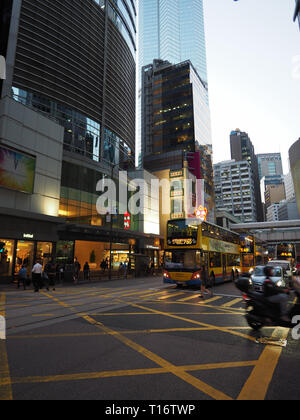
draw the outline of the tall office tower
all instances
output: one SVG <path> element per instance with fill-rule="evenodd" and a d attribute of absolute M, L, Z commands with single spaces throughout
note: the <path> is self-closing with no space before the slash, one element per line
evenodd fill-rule
<path fill-rule="evenodd" d="M 257 219 L 257 214 L 254 183 L 251 166 L 247 161 L 239 161 L 226 161 L 214 165 L 214 178 L 215 190 L 216 210 L 219 212 L 224 211 L 238 218 L 243 222 L 255 222 Z"/>
<path fill-rule="evenodd" d="M 140 67 L 150 64 L 155 59 L 159 59 L 166 60 L 173 64 L 188 60 L 192 62 L 203 82 L 207 84 L 207 66 L 205 36 L 204 21 L 203 0 L 140 0 L 139 5 L 139 57 Z"/>
<path fill-rule="evenodd" d="M 127 249 L 122 258 L 128 255 L 129 248 L 138 243 L 140 237 L 138 221 L 133 217 L 125 226 L 124 215 L 117 212 L 118 206 L 117 197 L 112 205 L 114 213 L 111 222 L 95 207 L 101 193 L 98 187 L 99 181 L 111 177 L 115 167 L 115 177 L 118 167 L 128 161 L 128 155 L 135 154 L 136 43 L 136 0 L 1 0 L 1 22 L 5 22 L 5 28 L 1 26 L 1 46 L 5 51 L 7 62 L 7 77 L 2 86 L 0 108 L 1 123 L 0 132 L 0 191 L 1 237 L 10 240 L 11 262 L 23 261 L 30 254 L 30 261 L 36 257 L 37 250 L 44 249 L 44 255 L 52 255 L 56 248 L 59 258 L 72 259 L 76 255 L 82 264 L 91 259 L 99 269 L 100 260 L 110 248 L 110 240 L 121 250 Z M 58 234 L 52 235 L 54 220 L 59 226 L 59 242 L 54 241 Z"/>
<path fill-rule="evenodd" d="M 212 146 L 209 107 L 208 105 L 206 84 L 201 79 L 190 61 L 186 61 L 177 65 L 173 65 L 166 61 L 154 60 L 153 64 L 143 67 L 142 112 L 143 165 L 146 169 L 153 172 L 165 170 L 181 170 L 185 167 L 189 168 L 191 173 L 198 179 L 204 180 L 204 187 L 203 204 L 207 205 L 211 216 L 213 217 L 213 193 Z"/>
<path fill-rule="evenodd" d="M 255 190 L 255 195 L 257 214 L 257 221 L 263 221 L 264 219 L 263 209 L 262 205 L 260 188 L 259 173 L 257 155 L 256 157 L 254 147 L 247 133 L 241 132 L 238 128 L 237 130 L 231 132 L 230 138 L 231 152 L 231 159 L 238 161 L 246 161 L 250 164 L 252 171 Z"/>
<path fill-rule="evenodd" d="M 259 179 L 261 180 L 263 177 L 268 176 L 283 175 L 283 170 L 281 154 L 279 153 L 269 153 L 265 154 L 257 154 L 259 173 Z"/>
<path fill-rule="evenodd" d="M 203 2 L 203 0 L 139 0 L 139 44 L 138 67 L 138 85 L 139 93 L 138 97 L 137 142 L 137 155 L 139 155 L 139 164 L 141 164 L 141 128 L 140 124 L 141 112 L 141 88 L 142 80 L 141 71 L 142 67 L 149 65 L 156 59 L 166 60 L 173 64 L 177 64 L 186 60 L 190 60 L 205 85 L 207 82 L 207 66 L 205 36 Z"/>

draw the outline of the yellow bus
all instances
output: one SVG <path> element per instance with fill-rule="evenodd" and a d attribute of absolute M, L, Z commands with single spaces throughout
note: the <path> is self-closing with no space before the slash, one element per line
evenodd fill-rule
<path fill-rule="evenodd" d="M 196 219 L 178 219 L 168 221 L 167 225 L 164 262 L 164 283 L 169 284 L 177 284 L 178 286 L 189 285 L 201 285 L 201 267 L 205 265 L 212 285 L 227 281 L 233 281 L 240 270 L 240 235 L 216 225 Z"/>

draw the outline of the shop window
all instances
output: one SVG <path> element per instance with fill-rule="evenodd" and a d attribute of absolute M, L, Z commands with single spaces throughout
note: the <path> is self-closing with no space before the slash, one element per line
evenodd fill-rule
<path fill-rule="evenodd" d="M 44 242 L 38 242 L 37 246 L 37 250 L 36 259 L 42 261 L 43 266 L 45 266 L 52 258 L 52 253 L 53 247 L 52 243 Z"/>
<path fill-rule="evenodd" d="M 29 276 L 31 274 L 31 270 L 34 264 L 34 242 L 20 241 L 19 240 L 17 244 L 16 257 L 15 270 L 15 274 L 17 274 L 22 267 L 23 265 L 27 268 L 27 272 Z"/>

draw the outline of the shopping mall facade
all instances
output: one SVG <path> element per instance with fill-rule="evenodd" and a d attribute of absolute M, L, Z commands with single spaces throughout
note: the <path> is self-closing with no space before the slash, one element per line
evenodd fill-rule
<path fill-rule="evenodd" d="M 3 18 L 1 54 L 6 60 L 6 78 L 1 84 L 0 120 L 0 184 L 1 214 L 0 242 L 6 244 L 0 256 L 0 283 L 12 277 L 24 263 L 29 268 L 37 258 L 45 262 L 53 256 L 59 262 L 73 261 L 76 257 L 82 266 L 88 261 L 92 269 L 98 269 L 101 262 L 109 256 L 111 242 L 115 267 L 132 253 L 149 255 L 158 266 L 162 242 L 156 222 L 146 223 L 147 215 L 130 215 L 129 227 L 124 222 L 124 215 L 120 212 L 118 200 L 113 204 L 113 214 L 110 218 L 96 210 L 98 196 L 97 187 L 99 181 L 110 177 L 117 180 L 120 170 L 129 170 L 135 154 L 135 89 L 136 67 L 136 0 L 65 0 L 37 2 L 33 0 L 4 0 L 1 11 Z"/>

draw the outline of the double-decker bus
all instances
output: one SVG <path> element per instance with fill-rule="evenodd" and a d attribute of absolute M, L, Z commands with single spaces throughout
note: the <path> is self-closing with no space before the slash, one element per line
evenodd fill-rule
<path fill-rule="evenodd" d="M 257 264 L 256 263 L 256 251 L 255 236 L 250 234 L 243 234 L 241 235 L 240 236 L 240 241 L 241 263 L 241 272 L 242 274 L 246 274 L 252 271 Z"/>
<path fill-rule="evenodd" d="M 207 269 L 212 285 L 227 281 L 232 281 L 240 270 L 240 235 L 233 232 L 210 223 L 204 222 L 196 218 L 194 219 L 182 219 L 172 220 L 167 223 L 164 266 L 164 283 L 183 285 L 201 285 L 201 270 L 204 264 Z"/>

